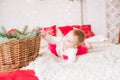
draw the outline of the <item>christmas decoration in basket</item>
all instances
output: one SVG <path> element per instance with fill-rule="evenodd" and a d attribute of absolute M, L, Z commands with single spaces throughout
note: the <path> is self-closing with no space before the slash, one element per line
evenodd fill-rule
<path fill-rule="evenodd" d="M 30 61 L 34 60 L 38 55 L 40 44 L 40 38 L 39 34 L 40 34 L 39 28 L 36 29 L 36 30 L 29 32 L 27 32 L 27 30 L 28 26 L 25 26 L 23 30 L 24 31 L 20 31 L 16 29 L 11 29 L 11 30 L 7 32 L 5 28 L 4 27 L 0 27 L 1 28 L 0 31 L 0 71 L 11 71 L 19 69 L 24 66 L 28 65 Z"/>

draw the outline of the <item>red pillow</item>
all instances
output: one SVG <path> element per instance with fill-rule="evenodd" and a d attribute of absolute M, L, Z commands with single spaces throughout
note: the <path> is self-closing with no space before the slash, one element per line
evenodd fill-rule
<path fill-rule="evenodd" d="M 0 80 L 37 80 L 39 79 L 35 76 L 35 72 L 32 70 L 16 70 L 18 71 L 8 72 L 0 72 Z"/>
<path fill-rule="evenodd" d="M 73 28 L 72 26 L 61 26 L 63 27 L 58 27 L 64 36 L 70 31 L 74 29 Z"/>
<path fill-rule="evenodd" d="M 91 37 L 95 35 L 91 28 L 91 25 L 82 25 L 82 27 L 80 29 L 85 33 L 86 37 L 87 38 Z"/>
<path fill-rule="evenodd" d="M 78 56 L 84 54 L 86 54 L 88 51 L 88 49 L 85 44 L 81 44 L 83 45 L 78 46 L 78 50 L 76 55 Z"/>
<path fill-rule="evenodd" d="M 59 27 L 59 28 L 63 35 L 65 35 L 70 31 L 74 29 L 76 29 L 76 28 L 81 30 L 85 33 L 86 37 L 87 38 L 91 37 L 95 35 L 91 28 L 91 25 L 81 25 L 83 26 L 77 25 L 73 25 L 71 26 L 67 26 Z"/>
<path fill-rule="evenodd" d="M 53 36 L 56 36 L 56 25 L 54 25 L 50 27 L 40 28 L 40 30 L 43 30 L 49 34 Z"/>
<path fill-rule="evenodd" d="M 81 30 L 85 33 L 86 37 L 87 38 L 91 37 L 95 35 L 91 28 L 91 25 L 81 25 L 83 26 L 77 25 L 76 25 L 71 26 L 75 29 L 76 28 Z"/>
<path fill-rule="evenodd" d="M 71 26 L 75 29 L 79 29 L 83 26 L 77 25 L 73 25 Z"/>

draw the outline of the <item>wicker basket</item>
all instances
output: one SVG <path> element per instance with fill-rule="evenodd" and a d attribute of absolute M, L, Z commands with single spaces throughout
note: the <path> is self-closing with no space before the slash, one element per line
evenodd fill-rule
<path fill-rule="evenodd" d="M 40 44 L 40 36 L 36 36 L 38 37 L 32 38 L 21 39 L 15 40 L 8 40 L 10 41 L 0 43 L 0 71 L 11 71 L 16 70 L 24 66 L 28 65 L 30 61 L 34 60 L 38 55 Z"/>

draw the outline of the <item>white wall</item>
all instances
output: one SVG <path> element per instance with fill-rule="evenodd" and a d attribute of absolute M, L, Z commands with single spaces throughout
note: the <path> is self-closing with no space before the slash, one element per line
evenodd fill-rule
<path fill-rule="evenodd" d="M 9 29 L 14 27 L 17 28 L 23 28 L 24 25 L 29 25 L 30 29 L 31 28 L 38 26 L 44 27 L 49 26 L 56 24 L 57 26 L 66 25 L 70 25 L 81 24 L 81 23 L 80 4 L 78 0 L 76 0 L 72 3 L 68 1 L 70 0 L 0 0 L 0 26 L 3 25 Z M 84 20 L 84 24 L 92 24 L 92 27 L 95 33 L 98 34 L 105 34 L 106 27 L 105 18 L 105 0 L 83 0 L 84 6 L 84 16 L 83 14 Z"/>
<path fill-rule="evenodd" d="M 29 27 L 42 26 L 40 27 L 50 26 L 55 24 L 59 26 L 61 25 L 76 24 L 81 24 L 80 9 L 80 5 L 79 1 L 76 1 L 72 3 L 68 1 L 70 0 L 0 0 L 0 25 L 3 25 L 8 28 L 9 26 L 9 28 L 13 27 L 22 28 L 25 24 L 29 25 Z"/>
<path fill-rule="evenodd" d="M 84 24 L 90 23 L 91 24 L 92 24 L 93 31 L 97 34 L 102 34 L 106 36 L 106 4 L 105 0 L 83 0 L 84 6 Z"/>

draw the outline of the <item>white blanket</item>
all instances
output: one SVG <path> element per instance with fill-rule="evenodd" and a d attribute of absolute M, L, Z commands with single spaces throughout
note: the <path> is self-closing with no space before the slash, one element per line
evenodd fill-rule
<path fill-rule="evenodd" d="M 35 71 L 36 75 L 37 77 L 38 75 L 39 80 L 120 80 L 120 49 L 120 45 L 108 44 L 109 43 L 103 44 L 99 43 L 95 44 L 97 43 L 93 44 L 93 49 L 90 50 L 88 54 L 82 55 L 77 57 L 77 61 L 74 63 L 68 63 L 61 59 L 57 57 L 56 57 L 50 53 L 47 49 L 44 49 L 44 51 L 40 53 L 41 55 L 36 60 L 32 62 L 27 66 L 22 68 L 23 69 L 33 69 Z M 42 51 L 42 49 L 40 50 Z"/>

